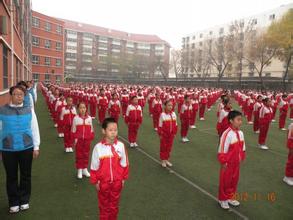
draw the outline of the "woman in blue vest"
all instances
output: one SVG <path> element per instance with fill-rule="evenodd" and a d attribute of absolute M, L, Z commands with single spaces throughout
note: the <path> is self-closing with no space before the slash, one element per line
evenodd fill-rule
<path fill-rule="evenodd" d="M 29 106 L 24 106 L 23 101 L 27 91 L 21 86 L 15 86 L 10 88 L 11 101 L 10 103 L 0 107 L 0 158 L 2 157 L 3 162 L 6 173 L 6 187 L 9 203 L 9 213 L 16 213 L 20 211 L 29 209 L 29 202 L 31 191 L 31 177 L 32 159 L 39 157 L 39 150 L 40 140 L 39 129 L 37 119 L 33 109 Z M 20 171 L 20 180 L 18 183 L 18 168 Z"/>

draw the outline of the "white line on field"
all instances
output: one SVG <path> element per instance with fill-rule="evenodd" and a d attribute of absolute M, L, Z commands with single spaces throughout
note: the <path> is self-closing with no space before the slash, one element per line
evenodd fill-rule
<path fill-rule="evenodd" d="M 178 177 L 180 179 L 187 183 L 210 198 L 217 202 L 218 202 L 218 199 L 210 193 L 190 180 L 185 177 L 174 170 L 170 168 L 167 167 L 166 169 L 171 173 Z M 146 152 L 141 148 L 137 147 L 136 150 L 143 154 L 150 159 L 157 163 L 161 165 L 161 162 L 157 159 L 152 156 Z M 230 208 L 229 210 L 238 216 L 243 219 L 248 220 L 249 218 L 235 209 L 234 208 Z M 118 137 L 123 140 L 129 144 L 129 141 L 123 137 L 121 136 Z"/>

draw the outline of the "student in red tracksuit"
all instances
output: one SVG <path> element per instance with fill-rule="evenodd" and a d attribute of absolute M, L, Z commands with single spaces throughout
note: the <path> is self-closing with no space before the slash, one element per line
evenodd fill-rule
<path fill-rule="evenodd" d="M 229 128 L 225 130 L 221 137 L 218 152 L 218 160 L 221 165 L 219 181 L 219 185 L 218 198 L 221 208 L 226 209 L 230 209 L 229 205 L 236 206 L 240 205 L 239 201 L 235 200 L 235 195 L 237 188 L 239 177 L 240 162 L 242 162 L 245 158 L 245 153 L 246 149 L 245 145 L 243 132 L 240 129 L 242 122 L 242 113 L 234 110 L 229 112 L 228 116 L 228 120 L 230 124 Z"/>
<path fill-rule="evenodd" d="M 151 91 L 147 98 L 148 102 L 149 110 L 149 114 L 152 118 L 152 103 L 155 98 L 155 95 L 153 91 Z"/>
<path fill-rule="evenodd" d="M 224 107 L 220 112 L 218 119 L 217 126 L 217 130 L 219 137 L 221 137 L 223 133 L 230 125 L 228 118 L 228 115 L 232 108 L 232 106 L 229 98 L 227 98 L 223 100 L 223 103 Z"/>
<path fill-rule="evenodd" d="M 279 129 L 283 130 L 287 130 L 285 128 L 286 119 L 289 106 L 288 101 L 285 99 L 287 99 L 287 95 L 282 95 L 282 97 L 279 104 L 279 112 L 280 110 L 279 117 Z"/>
<path fill-rule="evenodd" d="M 191 101 L 192 108 L 192 112 L 190 122 L 190 128 L 192 129 L 196 128 L 196 124 L 195 126 L 196 121 L 196 117 L 199 106 L 199 104 L 197 98 L 193 98 Z"/>
<path fill-rule="evenodd" d="M 184 143 L 189 142 L 189 139 L 187 137 L 188 131 L 190 124 L 191 117 L 193 109 L 190 101 L 190 97 L 187 95 L 185 95 L 184 98 L 184 103 L 181 108 L 180 114 L 181 126 L 181 134 L 182 142 Z"/>
<path fill-rule="evenodd" d="M 180 91 L 177 97 L 178 108 L 178 112 L 180 115 L 181 106 L 183 105 L 184 101 L 184 95 L 182 91 Z"/>
<path fill-rule="evenodd" d="M 142 93 L 142 90 L 140 89 L 139 88 L 137 96 L 138 100 L 138 105 L 140 105 L 142 109 L 143 112 L 144 107 L 146 102 L 144 97 Z"/>
<path fill-rule="evenodd" d="M 173 105 L 171 101 L 166 101 L 165 103 L 165 107 L 164 112 L 161 113 L 159 120 L 158 129 L 158 133 L 160 137 L 160 158 L 162 162 L 161 164 L 164 168 L 168 166 L 172 167 L 172 165 L 169 161 L 171 151 L 175 136 L 176 136 L 177 130 L 177 119 L 176 115 L 174 111 L 172 111 L 173 107 Z"/>
<path fill-rule="evenodd" d="M 104 89 L 100 89 L 100 93 L 98 97 L 97 98 L 98 114 L 99 123 L 101 124 L 104 121 L 106 114 L 108 106 L 108 100 L 105 94 L 105 90 Z"/>
<path fill-rule="evenodd" d="M 288 156 L 287 163 L 286 163 L 285 176 L 283 179 L 283 181 L 287 183 L 288 185 L 293 186 L 293 124 L 292 122 L 289 126 L 288 130 L 287 143 L 288 151 L 289 149 Z"/>
<path fill-rule="evenodd" d="M 124 89 L 122 95 L 121 94 L 121 99 L 122 113 L 123 117 L 125 117 L 126 111 L 129 104 L 129 96 L 126 89 Z"/>
<path fill-rule="evenodd" d="M 90 182 L 95 185 L 97 192 L 99 203 L 99 208 L 100 220 L 115 220 L 118 218 L 119 206 L 119 202 L 121 194 L 122 189 L 125 181 L 128 177 L 129 170 L 129 166 L 127 152 L 123 143 L 117 140 L 118 131 L 117 124 L 113 118 L 106 118 L 102 124 L 102 130 L 104 137 L 98 144 L 94 147 L 92 155 L 90 177 Z"/>
<path fill-rule="evenodd" d="M 249 98 L 247 100 L 247 111 L 246 116 L 247 114 L 247 120 L 248 124 L 253 124 L 252 120 L 253 110 L 254 104 L 253 95 L 251 94 Z"/>
<path fill-rule="evenodd" d="M 264 100 L 263 98 L 263 105 L 261 108 L 259 112 L 259 127 L 260 129 L 258 141 L 259 147 L 262 149 L 267 150 L 268 148 L 265 144 L 267 135 L 271 121 L 272 121 L 273 112 L 271 106 L 271 101 L 269 98 L 265 98 Z"/>
<path fill-rule="evenodd" d="M 109 105 L 108 111 L 110 116 L 111 117 L 115 119 L 116 123 L 118 123 L 120 114 L 120 110 L 121 106 L 120 102 L 118 98 L 118 96 L 115 92 L 115 94 L 112 94 L 112 100 L 110 100 Z"/>
<path fill-rule="evenodd" d="M 259 133 L 259 112 L 263 104 L 262 103 L 262 97 L 260 94 L 259 97 L 258 95 L 255 103 L 253 107 L 254 120 L 253 123 L 253 130 L 255 133 Z"/>
<path fill-rule="evenodd" d="M 152 103 L 152 107 L 153 117 L 152 116 L 153 122 L 153 126 L 155 131 L 159 130 L 158 129 L 158 125 L 160 116 L 162 112 L 162 102 L 160 98 L 160 94 L 158 93 L 156 93 L 156 97 L 153 101 Z"/>
<path fill-rule="evenodd" d="M 90 98 L 89 102 L 90 108 L 90 114 L 92 118 L 95 118 L 96 116 L 97 98 L 97 96 L 95 91 L 93 90 L 90 94 Z"/>
<path fill-rule="evenodd" d="M 137 140 L 137 136 L 139 128 L 142 122 L 142 111 L 141 106 L 138 105 L 138 101 L 137 96 L 133 96 L 132 98 L 131 96 L 131 104 L 128 106 L 125 117 L 125 121 L 128 126 L 128 139 L 130 143 L 130 147 L 138 147 Z"/>
<path fill-rule="evenodd" d="M 75 148 L 75 157 L 76 161 L 75 163 L 77 171 L 77 177 L 78 179 L 82 179 L 83 175 L 90 178 L 90 174 L 87 169 L 88 167 L 89 154 L 91 141 L 93 140 L 94 136 L 94 131 L 92 121 L 92 117 L 88 115 L 86 107 L 86 105 L 84 102 L 80 102 L 77 107 L 78 108 L 78 112 L 79 114 L 74 117 L 71 129 L 73 140 L 74 138 Z"/>
<path fill-rule="evenodd" d="M 72 97 L 67 97 L 66 101 L 67 105 L 64 107 L 62 109 L 60 116 L 60 120 L 64 130 L 64 144 L 65 152 L 73 152 L 73 148 L 74 140 L 71 134 L 71 128 L 73 120 L 73 119 L 77 113 L 75 108 L 73 105 L 73 101 Z"/>
<path fill-rule="evenodd" d="M 60 116 L 61 114 L 62 108 L 66 106 L 66 102 L 63 94 L 61 93 L 60 93 L 58 101 L 57 100 L 55 108 L 57 120 L 57 127 L 58 137 L 64 137 L 64 133 L 62 123 L 60 120 Z"/>
<path fill-rule="evenodd" d="M 200 120 L 205 120 L 204 118 L 205 110 L 207 103 L 207 98 L 206 94 L 201 94 L 199 97 L 199 114 Z"/>

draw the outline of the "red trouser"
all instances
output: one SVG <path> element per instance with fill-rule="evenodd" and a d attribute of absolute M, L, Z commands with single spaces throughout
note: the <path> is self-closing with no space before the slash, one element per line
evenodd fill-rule
<path fill-rule="evenodd" d="M 149 114 L 152 115 L 152 103 L 148 103 L 149 110 Z"/>
<path fill-rule="evenodd" d="M 237 188 L 239 177 L 239 164 L 230 164 L 228 163 L 226 168 L 221 168 L 220 173 L 219 186 L 218 199 L 222 201 L 225 200 L 231 199 L 234 197 L 237 190 Z"/>
<path fill-rule="evenodd" d="M 126 104 L 122 104 L 122 115 L 125 116 L 127 109 L 128 106 Z"/>
<path fill-rule="evenodd" d="M 255 113 L 254 115 L 253 130 L 255 132 L 259 130 L 259 118 L 258 114 Z"/>
<path fill-rule="evenodd" d="M 159 118 L 160 118 L 160 114 L 153 114 L 153 118 L 152 116 L 153 120 L 153 126 L 154 128 L 158 128 Z"/>
<path fill-rule="evenodd" d="M 102 124 L 104 120 L 106 115 L 106 109 L 102 109 L 104 108 L 100 109 L 99 108 L 98 115 L 100 124 L 101 122 Z"/>
<path fill-rule="evenodd" d="M 75 147 L 76 149 L 75 154 L 76 162 L 75 164 L 77 169 L 83 169 L 88 168 L 89 153 L 90 149 L 91 140 L 89 139 L 78 139 L 76 144 Z"/>
<path fill-rule="evenodd" d="M 115 113 L 117 114 L 113 113 L 110 113 L 110 117 L 114 118 L 117 124 L 119 120 L 119 115 L 121 114 L 117 113 L 119 114 Z"/>
<path fill-rule="evenodd" d="M 247 121 L 250 122 L 252 121 L 252 112 L 253 114 L 252 110 L 248 110 L 247 113 Z"/>
<path fill-rule="evenodd" d="M 188 119 L 182 119 L 181 124 L 181 137 L 186 137 L 188 133 L 188 131 L 190 124 L 190 120 Z"/>
<path fill-rule="evenodd" d="M 288 159 L 286 165 L 285 176 L 288 177 L 293 177 L 293 153 L 290 153 L 289 151 L 288 155 Z"/>
<path fill-rule="evenodd" d="M 137 135 L 140 124 L 136 123 L 129 123 L 128 126 L 128 139 L 130 143 L 135 143 L 137 139 Z"/>
<path fill-rule="evenodd" d="M 182 103 L 178 103 L 178 115 L 180 113 L 182 105 Z"/>
<path fill-rule="evenodd" d="M 90 103 L 90 113 L 91 117 L 96 117 L 96 103 Z"/>
<path fill-rule="evenodd" d="M 116 220 L 118 215 L 119 209 L 119 203 L 122 187 L 122 181 L 116 181 L 112 182 L 100 182 L 99 186 L 100 188 L 98 192 L 99 207 L 100 213 L 100 220 Z"/>
<path fill-rule="evenodd" d="M 280 129 L 285 127 L 286 117 L 287 116 L 287 112 L 282 112 L 281 114 L 280 112 L 279 119 L 279 127 Z"/>
<path fill-rule="evenodd" d="M 71 134 L 71 126 L 64 126 L 64 146 L 65 148 L 69 148 L 73 146 L 73 143 L 74 141 Z"/>
<path fill-rule="evenodd" d="M 264 123 L 266 124 L 260 124 L 259 129 L 260 130 L 258 142 L 260 145 L 264 145 L 266 141 L 267 134 L 269 129 L 269 123 Z"/>
<path fill-rule="evenodd" d="M 172 147 L 174 139 L 174 137 L 175 136 L 171 135 L 166 137 L 161 137 L 160 140 L 160 159 L 163 160 L 168 160 L 170 158 L 170 154 Z"/>
<path fill-rule="evenodd" d="M 204 116 L 206 104 L 201 104 L 199 110 L 199 116 L 200 118 L 204 118 Z"/>
<path fill-rule="evenodd" d="M 191 125 L 195 125 L 196 119 L 196 117 L 197 111 L 193 111 L 191 115 L 190 124 Z"/>
<path fill-rule="evenodd" d="M 58 126 L 57 128 L 58 134 L 63 133 L 63 129 L 64 130 L 60 120 L 58 120 L 58 124 L 57 122 Z"/>

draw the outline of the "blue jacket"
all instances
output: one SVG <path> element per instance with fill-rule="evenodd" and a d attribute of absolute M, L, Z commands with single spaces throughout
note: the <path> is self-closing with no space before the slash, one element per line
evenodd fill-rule
<path fill-rule="evenodd" d="M 34 87 L 30 88 L 28 91 L 32 96 L 34 103 L 36 101 L 35 98 Z"/>
<path fill-rule="evenodd" d="M 0 151 L 20 151 L 28 149 L 33 147 L 33 137 L 31 124 L 32 122 L 32 112 L 31 107 L 13 107 L 8 104 L 0 107 Z"/>

